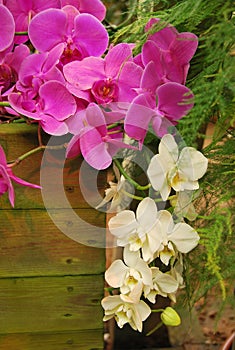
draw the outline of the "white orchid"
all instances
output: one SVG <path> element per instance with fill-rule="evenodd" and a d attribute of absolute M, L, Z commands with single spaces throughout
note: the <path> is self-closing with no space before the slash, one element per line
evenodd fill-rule
<path fill-rule="evenodd" d="M 204 175 L 207 169 L 208 161 L 207 159 L 203 154 L 192 147 L 185 147 L 179 152 L 178 146 L 171 134 L 167 134 L 163 136 L 159 145 L 159 154 L 152 157 L 147 172 L 150 181 L 154 189 L 160 192 L 161 196 L 164 201 L 167 200 L 172 187 L 177 192 L 187 190 L 194 190 L 199 188 L 198 180 Z"/>
<path fill-rule="evenodd" d="M 110 206 L 109 207 L 108 212 L 118 212 L 128 207 L 132 199 L 129 195 L 130 193 L 130 195 L 134 193 L 134 189 L 132 185 L 125 179 L 123 175 L 120 175 L 120 173 L 118 169 L 114 163 L 113 167 L 113 171 L 115 175 L 117 182 L 117 183 L 110 181 L 108 183 L 110 187 L 109 188 L 105 190 L 105 196 L 101 202 L 96 206 L 96 209 L 98 209 L 110 202 Z"/>
<path fill-rule="evenodd" d="M 175 294 L 177 290 L 179 285 L 177 280 L 172 276 L 168 273 L 162 273 L 158 267 L 151 267 L 152 275 L 153 287 L 147 286 L 144 287 L 144 295 L 150 302 L 155 303 L 156 301 L 156 296 L 159 295 L 165 297 L 169 296 L 173 301 L 175 301 L 174 294 Z"/>
<path fill-rule="evenodd" d="M 158 234 L 161 238 L 161 242 L 160 246 L 156 252 L 154 257 L 160 257 L 160 259 L 165 265 L 169 264 L 170 259 L 178 254 L 178 252 L 183 253 L 187 253 L 197 246 L 200 238 L 196 230 L 189 225 L 184 222 L 182 222 L 175 224 L 174 223 L 172 216 L 167 210 L 163 210 L 158 212 Z"/>
<path fill-rule="evenodd" d="M 158 212 L 156 204 L 152 198 L 146 197 L 139 204 L 136 211 L 136 216 L 133 211 L 129 210 L 125 210 L 119 213 L 115 216 L 110 219 L 108 224 L 110 232 L 117 237 L 117 244 L 123 247 L 128 246 L 131 251 L 137 251 L 141 249 L 142 253 L 142 257 L 144 261 L 148 262 L 152 261 L 154 257 L 154 253 L 157 251 L 161 244 L 161 236 L 157 234 L 158 216 Z"/>
<path fill-rule="evenodd" d="M 142 284 L 138 283 L 129 295 L 122 295 L 124 294 L 109 296 L 105 297 L 101 302 L 103 308 L 105 312 L 103 320 L 106 321 L 114 317 L 119 327 L 122 328 L 127 323 L 129 323 L 131 327 L 135 330 L 142 332 L 142 328 L 143 326 L 142 322 L 146 320 L 151 313 L 151 309 L 143 300 L 139 300 L 142 293 Z"/>
<path fill-rule="evenodd" d="M 171 204 L 174 208 L 174 213 L 179 219 L 186 218 L 191 221 L 195 220 L 197 216 L 198 215 L 192 202 L 193 202 L 198 195 L 198 191 L 194 191 L 184 190 L 186 191 L 181 191 L 176 193 L 176 195 L 171 198 L 170 202 Z"/>
<path fill-rule="evenodd" d="M 147 286 L 152 287 L 152 275 L 151 270 L 146 262 L 141 259 L 139 252 L 131 252 L 126 246 L 123 253 L 124 262 L 119 259 L 114 261 L 105 273 L 105 278 L 107 282 L 111 287 L 116 288 L 120 288 L 120 292 L 123 294 L 127 294 L 131 292 L 135 287 L 138 283 L 142 283 L 144 287 Z"/>

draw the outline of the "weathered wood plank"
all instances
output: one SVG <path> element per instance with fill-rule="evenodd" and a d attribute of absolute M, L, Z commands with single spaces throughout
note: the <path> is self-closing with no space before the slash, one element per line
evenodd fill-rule
<path fill-rule="evenodd" d="M 87 165 L 84 169 L 83 176 L 79 176 L 79 171 L 83 160 L 81 156 L 71 160 L 65 160 L 65 149 L 58 150 L 51 150 L 46 152 L 43 163 L 42 162 L 43 151 L 29 157 L 13 168 L 14 173 L 25 180 L 36 184 L 40 184 L 40 176 L 46 177 L 46 185 L 47 197 L 52 200 L 47 205 L 54 208 L 62 208 L 66 207 L 81 208 L 88 208 L 90 205 L 95 206 L 99 203 L 99 193 L 103 196 L 104 187 L 106 186 L 106 171 L 99 172 Z M 3 147 L 9 161 L 15 160 L 23 154 L 37 147 L 37 128 L 23 124 L 18 125 L 0 124 L 0 145 Z M 44 208 L 44 203 L 40 190 L 14 184 L 16 196 L 15 208 Z M 0 208 L 10 208 L 10 204 L 6 193 L 0 199 Z M 62 144 L 69 139 L 66 135 L 65 137 L 58 137 L 58 144 Z M 62 173 L 63 183 L 61 187 L 58 174 Z M 80 186 L 82 183 L 85 189 L 85 199 Z M 67 198 L 69 203 L 66 204 L 63 200 L 63 195 Z M 93 190 L 97 188 L 97 193 Z"/>
<path fill-rule="evenodd" d="M 0 334 L 12 333 L 51 332 L 93 329 L 101 329 L 103 312 L 100 303 L 103 296 L 102 292 L 103 288 L 103 275 L 94 276 L 80 276 L 52 277 L 24 278 L 0 279 Z"/>
<path fill-rule="evenodd" d="M 53 222 L 46 211 L 42 210 L 0 210 L 0 277 L 15 276 L 30 276 L 43 275 L 47 276 L 89 274 L 98 274 L 104 272 L 105 268 L 105 249 L 91 247 L 77 242 L 67 237 Z M 84 238 L 102 239 L 101 234 L 98 238 L 99 232 L 96 226 L 104 224 L 102 231 L 105 235 L 105 216 L 93 210 L 83 209 L 73 211 L 76 220 L 85 220 L 83 228 L 83 223 L 79 221 L 74 223 L 70 220 L 69 215 L 67 210 L 54 210 L 54 218 L 65 228 L 65 232 L 75 232 L 79 239 L 83 236 Z"/>
<path fill-rule="evenodd" d="M 16 334 L 0 335 L 0 350 L 37 350 L 41 349 L 50 350 L 103 350 L 103 333 L 99 330 L 93 330 L 92 331 L 88 331 L 70 332 L 49 334 L 45 333 L 28 333 Z"/>

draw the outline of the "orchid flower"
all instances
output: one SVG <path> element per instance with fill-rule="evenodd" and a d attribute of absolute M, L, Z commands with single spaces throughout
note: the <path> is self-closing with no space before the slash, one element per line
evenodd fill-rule
<path fill-rule="evenodd" d="M 94 16 L 99 20 L 101 21 L 105 18 L 106 12 L 106 8 L 104 4 L 99 0 L 60 0 L 61 4 L 61 7 L 68 5 L 71 5 L 78 9 L 80 13 L 88 13 Z"/>
<path fill-rule="evenodd" d="M 164 297 L 169 297 L 175 301 L 174 297 L 173 297 L 176 292 L 178 289 L 179 285 L 177 280 L 172 276 L 168 273 L 162 273 L 158 267 L 151 267 L 153 285 L 144 286 L 144 294 L 145 298 L 149 300 L 150 302 L 155 303 L 156 301 L 156 295 L 160 295 Z"/>
<path fill-rule="evenodd" d="M 198 243 L 200 238 L 196 230 L 189 225 L 183 222 L 178 223 L 174 223 L 172 216 L 169 211 L 165 210 L 161 210 L 158 214 L 158 219 L 157 234 L 158 240 L 160 244 L 154 254 L 154 258 L 159 257 L 163 264 L 168 265 L 171 259 L 172 258 L 176 258 L 179 252 L 184 254 L 189 252 L 196 247 Z"/>
<path fill-rule="evenodd" d="M 41 85 L 38 91 L 38 95 L 33 99 L 25 93 L 18 92 L 9 94 L 9 101 L 12 107 L 19 113 L 39 122 L 41 126 L 48 134 L 55 135 L 63 135 L 68 133 L 68 127 L 66 123 L 67 119 L 76 112 L 76 102 L 71 94 L 70 94 L 62 83 L 58 81 L 51 80 Z"/>
<path fill-rule="evenodd" d="M 16 27 L 17 32 L 28 32 L 28 26 L 32 18 L 38 13 L 46 9 L 53 8 L 60 8 L 60 0 L 46 0 L 48 1 L 40 0 L 4 0 L 5 5 L 9 9 L 13 16 L 15 21 Z M 20 36 L 16 36 L 14 41 L 18 44 L 28 41 L 28 35 Z"/>
<path fill-rule="evenodd" d="M 63 43 L 64 49 L 61 59 L 61 63 L 64 64 L 76 60 L 81 60 L 88 56 L 101 56 L 105 51 L 108 44 L 108 34 L 105 28 L 98 19 L 91 15 L 86 13 L 80 13 L 75 7 L 68 5 L 60 9 L 48 9 L 37 14 L 31 21 L 29 27 L 29 37 L 34 47 L 41 52 L 49 51 L 60 43 Z"/>
<path fill-rule="evenodd" d="M 177 83 L 169 82 L 158 87 L 156 91 L 156 98 L 153 96 L 153 92 L 142 93 L 133 100 L 127 112 L 125 120 L 125 130 L 127 135 L 143 143 L 145 137 L 149 127 L 150 121 L 156 134 L 156 135 L 160 137 L 167 133 L 168 127 L 176 124 L 179 119 L 186 115 L 193 106 L 192 100 L 193 96 L 192 92 L 185 86 Z M 156 99 L 158 101 L 156 106 Z"/>
<path fill-rule="evenodd" d="M 30 55 L 30 51 L 28 47 L 22 44 L 20 45 L 15 47 L 14 51 L 10 52 L 5 52 L 5 54 L 4 55 L 0 55 L 0 93 L 5 95 L 6 96 L 14 85 L 17 82 L 20 68 L 25 59 Z"/>
<path fill-rule="evenodd" d="M 0 13 L 1 23 L 0 42 L 0 52 L 4 51 L 5 50 L 12 45 L 14 39 L 15 29 L 15 23 L 12 14 L 7 7 L 2 4 L 0 4 Z"/>
<path fill-rule="evenodd" d="M 12 184 L 12 180 L 17 183 L 24 186 L 28 186 L 34 188 L 41 188 L 40 186 L 27 182 L 21 179 L 14 175 L 10 167 L 8 166 L 3 148 L 0 145 L 0 196 L 4 194 L 5 192 L 9 192 L 8 193 L 9 200 L 12 206 L 13 207 L 14 207 L 14 203 L 15 197 L 14 192 L 14 188 Z"/>
<path fill-rule="evenodd" d="M 207 169 L 208 161 L 206 157 L 203 154 L 192 147 L 184 147 L 180 152 L 173 136 L 167 133 L 161 140 L 159 147 L 159 153 L 152 158 L 148 167 L 147 172 L 150 181 L 153 187 L 157 191 L 159 191 L 163 200 L 167 200 L 172 187 L 177 192 L 187 190 L 195 190 L 199 188 L 198 180 L 204 175 Z"/>
<path fill-rule="evenodd" d="M 74 61 L 64 66 L 64 74 L 72 89 L 70 91 L 79 97 L 83 97 L 84 91 L 90 92 L 91 95 L 96 102 L 100 104 L 104 104 L 112 102 L 131 102 L 137 95 L 134 89 L 139 87 L 142 72 L 142 68 L 133 63 L 131 45 L 123 43 L 112 47 L 104 58 L 92 57 L 88 57 L 80 61 Z"/>
<path fill-rule="evenodd" d="M 105 313 L 103 320 L 106 321 L 114 317 L 119 327 L 122 328 L 125 324 L 129 323 L 131 327 L 135 330 L 142 332 L 143 325 L 142 322 L 146 320 L 149 316 L 151 314 L 151 310 L 149 306 L 142 300 L 140 298 L 142 291 L 142 284 L 138 283 L 134 288 L 129 295 L 124 295 L 122 294 L 118 295 L 108 296 L 103 299 L 101 303 L 104 309 Z"/>
<path fill-rule="evenodd" d="M 68 144 L 66 155 L 66 157 L 70 158 L 80 154 L 81 153 L 86 161 L 94 168 L 99 170 L 104 169 L 111 165 L 114 156 L 120 148 L 132 148 L 134 147 L 127 144 L 122 141 L 122 133 L 120 129 L 116 130 L 116 134 L 109 133 L 104 115 L 101 109 L 95 103 L 90 103 L 86 110 L 77 114 L 77 130 L 77 135 L 74 135 Z"/>
<path fill-rule="evenodd" d="M 120 173 L 117 167 L 113 163 L 113 169 L 115 176 L 117 180 L 117 183 L 110 181 L 108 183 L 110 187 L 105 190 L 105 196 L 103 200 L 96 206 L 96 209 L 98 209 L 109 203 L 111 201 L 108 211 L 108 212 L 112 212 L 116 211 L 118 212 L 126 208 L 130 202 L 131 198 L 126 196 L 126 192 L 131 195 L 134 191 L 133 186 L 125 179 L 123 175 L 120 175 Z"/>
<path fill-rule="evenodd" d="M 192 33 L 186 32 L 179 33 L 176 28 L 170 25 L 168 25 L 153 34 L 149 34 L 146 42 L 143 46 L 141 55 L 142 61 L 145 67 L 150 61 L 154 62 L 155 69 L 155 73 L 154 75 L 161 84 L 171 81 L 180 83 L 181 84 L 185 84 L 186 79 L 189 68 L 189 63 L 196 51 L 198 44 L 198 39 L 196 35 Z M 150 30 L 152 26 L 161 22 L 158 18 L 153 18 L 146 24 L 146 31 Z"/>
<path fill-rule="evenodd" d="M 116 288 L 120 288 L 120 292 L 123 294 L 127 294 L 131 292 L 139 282 L 146 286 L 150 289 L 153 287 L 152 282 L 152 275 L 151 270 L 146 262 L 141 259 L 139 252 L 134 252 L 129 250 L 128 247 L 125 247 L 123 253 L 124 262 L 119 259 L 114 261 L 109 268 L 105 271 L 105 278 L 107 282 L 111 287 Z"/>
<path fill-rule="evenodd" d="M 59 81 L 64 84 L 65 80 L 63 75 L 56 65 L 59 61 L 61 55 L 63 51 L 63 44 L 59 44 L 49 52 L 43 53 L 38 53 L 32 54 L 25 58 L 23 62 L 19 71 L 19 77 L 16 86 L 19 91 L 25 92 L 33 98 L 37 96 L 40 86 L 44 84 L 47 81 L 54 80 Z"/>
<path fill-rule="evenodd" d="M 144 261 L 149 262 L 154 259 L 154 254 L 160 246 L 161 242 L 161 235 L 158 239 L 158 233 L 157 229 L 158 221 L 158 212 L 157 207 L 153 199 L 146 197 L 139 204 L 136 211 L 136 216 L 132 210 L 125 210 L 119 213 L 115 216 L 110 219 L 108 223 L 109 229 L 112 234 L 117 237 L 117 245 L 123 247 L 128 246 L 129 250 L 134 251 L 142 250 L 142 256 Z"/>

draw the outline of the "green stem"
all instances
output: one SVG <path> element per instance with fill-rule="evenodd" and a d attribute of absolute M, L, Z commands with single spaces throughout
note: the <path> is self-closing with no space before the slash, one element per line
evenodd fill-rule
<path fill-rule="evenodd" d="M 42 145 L 27 152 L 19 157 L 14 161 L 9 164 L 8 163 L 8 167 L 12 167 L 19 164 L 22 161 L 32 155 L 39 152 L 44 150 L 47 149 L 59 150 L 60 149 L 65 148 L 65 144 L 61 145 L 55 146 L 46 146 Z"/>
<path fill-rule="evenodd" d="M 138 190 L 142 190 L 143 191 L 148 189 L 152 186 L 151 185 L 150 183 L 144 186 L 139 185 L 139 184 L 130 177 L 125 171 L 118 160 L 116 159 L 114 159 L 114 162 L 115 164 L 118 168 L 123 176 Z"/>
<path fill-rule="evenodd" d="M 140 201 L 144 199 L 144 197 L 137 196 L 125 191 L 125 190 L 122 189 L 121 192 L 125 194 L 126 196 L 131 198 L 134 199 L 139 200 Z"/>
<path fill-rule="evenodd" d="M 22 35 L 28 35 L 28 32 L 26 31 L 18 31 L 20 32 L 15 32 L 15 35 L 21 36 Z"/>
<path fill-rule="evenodd" d="M 5 106 L 9 107 L 10 106 L 9 102 L 1 101 L 0 102 L 0 106 Z"/>
<path fill-rule="evenodd" d="M 158 323 L 156 327 L 155 327 L 150 331 L 146 334 L 146 336 L 150 336 L 152 334 L 162 326 L 164 324 L 161 322 L 159 323 Z"/>

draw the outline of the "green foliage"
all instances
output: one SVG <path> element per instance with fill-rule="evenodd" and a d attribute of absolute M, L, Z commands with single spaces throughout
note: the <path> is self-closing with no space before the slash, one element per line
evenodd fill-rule
<path fill-rule="evenodd" d="M 221 286 L 222 297 L 225 298 L 227 280 L 235 278 L 234 263 L 234 247 L 233 234 L 234 230 L 235 164 L 235 143 L 233 129 L 235 122 L 235 18 L 235 4 L 233 0 L 136 0 L 128 1 L 129 13 L 124 22 L 111 27 L 111 39 L 114 43 L 123 42 L 131 42 L 136 43 L 135 53 L 139 53 L 148 35 L 144 30 L 145 25 L 151 17 L 157 17 L 163 20 L 164 25 L 169 23 L 175 26 L 179 32 L 189 31 L 195 33 L 199 39 L 199 43 L 197 51 L 190 63 L 190 68 L 186 85 L 191 88 L 195 96 L 195 105 L 191 112 L 179 122 L 177 128 L 187 146 L 194 146 L 200 149 L 205 138 L 206 127 L 209 121 L 213 121 L 215 125 L 212 144 L 202 151 L 210 160 L 207 174 L 201 181 L 202 192 L 196 204 L 200 214 L 195 224 L 201 238 L 199 247 L 188 256 L 186 262 L 187 267 L 186 283 L 189 299 L 192 304 L 212 287 L 217 284 Z M 159 30 L 163 27 L 159 24 L 154 30 Z"/>

